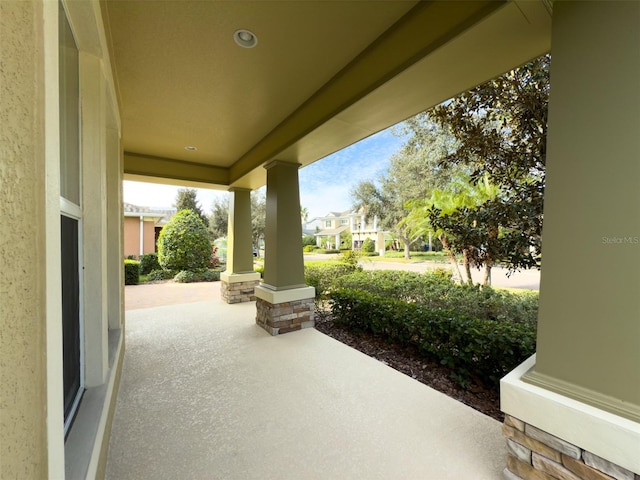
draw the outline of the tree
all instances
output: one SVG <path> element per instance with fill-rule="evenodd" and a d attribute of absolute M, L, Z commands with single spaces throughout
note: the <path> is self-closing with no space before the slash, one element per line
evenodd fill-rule
<path fill-rule="evenodd" d="M 550 56 L 545 55 L 523 66 L 473 89 L 429 111 L 429 117 L 443 128 L 447 128 L 456 139 L 456 147 L 440 162 L 469 166 L 472 183 L 478 184 L 485 176 L 491 183 L 500 188 L 500 195 L 477 207 L 475 212 L 467 212 L 467 215 L 474 215 L 477 222 L 490 217 L 499 225 L 493 234 L 499 238 L 491 261 L 501 261 L 511 269 L 539 267 L 540 258 L 543 198 L 544 192 Z M 449 223 L 453 226 L 459 215 L 452 213 Z"/>
<path fill-rule="evenodd" d="M 260 256 L 260 249 L 264 235 L 266 220 L 266 199 L 264 193 L 257 190 L 251 192 L 252 231 L 252 241 L 258 257 Z"/>
<path fill-rule="evenodd" d="M 406 225 L 417 233 L 433 232 L 439 239 L 448 255 L 457 277 L 462 281 L 455 254 L 463 255 L 463 263 L 467 283 L 472 284 L 471 267 L 485 266 L 485 277 L 483 283 L 488 285 L 491 270 L 496 253 L 498 236 L 498 219 L 485 212 L 485 205 L 499 196 L 499 189 L 490 183 L 486 177 L 482 183 L 473 184 L 467 174 L 458 171 L 451 179 L 446 188 L 434 190 L 430 198 L 413 201 L 407 205 L 412 209 L 405 221 Z"/>
<path fill-rule="evenodd" d="M 353 207 L 357 210 L 363 209 L 367 216 L 377 216 L 382 228 L 392 231 L 404 244 L 405 258 L 410 258 L 410 247 L 421 238 L 423 234 L 417 234 L 403 222 L 411 210 L 406 206 L 409 201 L 428 197 L 431 191 L 444 185 L 452 169 L 440 161 L 451 151 L 454 141 L 448 133 L 424 116 L 409 121 L 407 125 L 399 130 L 400 135 L 413 134 L 400 151 L 392 156 L 387 173 L 381 176 L 377 184 L 371 181 L 360 182 L 351 192 Z M 420 135 L 415 134 L 419 129 Z"/>
<path fill-rule="evenodd" d="M 209 239 L 207 229 L 198 215 L 190 209 L 180 210 L 161 230 L 158 240 L 158 261 L 162 268 L 169 270 L 185 270 L 192 271 L 207 268 L 211 260 L 212 248 Z"/>
<path fill-rule="evenodd" d="M 303 224 L 307 222 L 309 217 L 309 212 L 307 208 L 305 207 L 301 207 L 301 220 Z"/>
<path fill-rule="evenodd" d="M 178 190 L 174 206 L 179 211 L 186 209 L 194 211 L 200 218 L 205 225 L 208 226 L 208 219 L 202 210 L 197 200 L 197 190 L 190 188 L 182 188 Z"/>
<path fill-rule="evenodd" d="M 228 234 L 229 201 L 229 196 L 223 196 L 225 197 L 215 199 L 211 206 L 211 213 L 208 220 L 208 227 L 210 238 L 214 240 L 218 238 L 226 237 Z"/>

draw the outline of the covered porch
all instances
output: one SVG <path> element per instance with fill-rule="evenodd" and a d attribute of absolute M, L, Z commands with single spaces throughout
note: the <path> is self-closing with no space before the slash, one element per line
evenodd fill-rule
<path fill-rule="evenodd" d="M 273 337 L 256 325 L 254 302 L 231 305 L 221 300 L 217 283 L 196 286 L 205 301 L 153 307 L 130 298 L 130 306 L 146 307 L 126 311 L 126 353 L 113 425 L 106 472 L 108 479 L 199 479 L 203 478 L 246 479 L 388 479 L 393 478 L 498 479 L 505 465 L 506 450 L 500 423 L 311 328 Z M 165 286 L 162 297 L 180 298 L 192 285 Z M 136 295 L 148 298 L 158 286 L 150 285 Z M 165 293 L 174 288 L 177 294 Z"/>
<path fill-rule="evenodd" d="M 494 421 L 476 423 L 474 412 L 451 412 L 453 403 L 312 331 L 313 293 L 304 283 L 298 180 L 298 169 L 548 52 L 552 53 L 544 216 L 544 249 L 536 355 L 503 380 L 501 409 L 512 417 L 505 429 L 512 448 L 505 478 L 636 478 L 640 470 L 640 254 L 640 3 L 631 1 L 342 1 L 268 2 L 61 0 L 0 1 L 0 32 L 2 103 L 0 128 L 2 245 L 0 363 L 2 367 L 0 467 L 4 478 L 104 478 L 108 455 L 132 459 L 131 469 L 207 468 L 212 458 L 233 477 L 293 465 L 303 472 L 367 472 L 370 476 L 448 478 L 437 467 L 458 478 L 480 478 L 461 471 L 468 466 L 495 476 Z M 146 310 L 158 317 L 150 346 L 144 343 L 150 323 L 143 313 L 123 314 L 122 178 L 228 190 L 231 198 L 228 268 L 223 278 L 231 302 L 253 287 L 256 300 L 241 304 L 194 303 L 177 316 L 174 307 Z M 253 270 L 250 231 L 250 191 L 267 185 L 264 280 Z M 113 439 L 111 429 L 123 366 L 126 374 L 118 409 L 137 436 L 127 440 L 116 421 Z M 222 329 L 206 333 L 209 345 L 184 332 L 204 332 L 205 321 Z M 158 463 L 134 467 L 136 454 L 142 450 Z M 457 462 L 445 460 L 457 444 L 462 453 Z M 557 447 L 534 449 L 538 437 Z M 160 352 L 165 368 L 154 370 Z M 317 469 L 299 459 L 323 463 Z"/>

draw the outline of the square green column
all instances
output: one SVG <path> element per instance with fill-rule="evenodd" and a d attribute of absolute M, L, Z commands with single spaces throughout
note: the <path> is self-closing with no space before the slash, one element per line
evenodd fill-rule
<path fill-rule="evenodd" d="M 241 303 L 255 300 L 254 290 L 261 276 L 253 270 L 251 210 L 250 190 L 234 188 L 230 190 L 231 196 L 229 205 L 227 255 L 227 270 L 221 274 L 221 293 L 223 300 L 229 303 Z"/>
<path fill-rule="evenodd" d="M 264 282 L 255 289 L 257 314 L 256 323 L 272 335 L 290 332 L 314 326 L 313 320 L 315 289 L 305 284 L 302 245 L 302 228 L 300 218 L 300 208 L 298 174 L 299 164 L 278 161 L 274 161 L 264 166 L 267 170 L 266 222 L 265 231 L 265 259 Z"/>
<path fill-rule="evenodd" d="M 572 466 L 590 472 L 581 461 L 616 478 L 638 478 L 640 471 L 640 275 L 640 20 L 640 2 L 602 2 L 554 1 L 551 58 L 551 89 L 549 106 L 540 302 L 537 336 L 537 353 L 501 380 L 501 409 L 514 419 L 505 431 L 514 438 L 532 437 L 573 458 Z M 511 472 L 528 472 L 542 464 L 534 459 L 533 465 L 510 456 Z M 578 478 L 604 478 L 584 475 Z"/>
<path fill-rule="evenodd" d="M 266 216 L 265 235 L 265 259 L 264 282 L 265 286 L 274 290 L 282 290 L 305 287 L 304 270 L 302 246 L 302 229 L 300 217 L 299 183 L 298 178 L 298 164 L 279 161 L 274 161 L 264 166 L 267 170 Z"/>
<path fill-rule="evenodd" d="M 230 189 L 231 196 L 229 206 L 228 229 L 227 256 L 227 272 L 235 274 L 240 273 L 253 273 L 252 233 L 251 216 L 251 209 L 250 190 L 244 189 Z"/>

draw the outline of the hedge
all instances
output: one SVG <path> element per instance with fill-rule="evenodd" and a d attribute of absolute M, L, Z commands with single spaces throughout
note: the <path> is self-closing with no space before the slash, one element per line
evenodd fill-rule
<path fill-rule="evenodd" d="M 124 263 L 125 285 L 136 285 L 139 283 L 140 269 L 140 262 L 135 260 L 125 259 Z"/>
<path fill-rule="evenodd" d="M 147 254 L 140 255 L 140 275 L 147 275 L 154 270 L 161 269 L 160 265 L 158 261 L 158 257 L 157 253 L 151 253 Z"/>
<path fill-rule="evenodd" d="M 432 309 L 418 303 L 389 298 L 350 288 L 339 288 L 331 292 L 331 312 L 335 323 L 349 328 L 382 336 L 406 346 L 413 344 L 421 354 L 436 359 L 453 370 L 453 379 L 465 386 L 473 378 L 494 386 L 498 385 L 499 379 L 535 352 L 535 325 L 521 324 L 480 319 L 461 314 L 450 309 Z"/>
<path fill-rule="evenodd" d="M 174 277 L 174 281 L 178 283 L 207 282 L 220 281 L 220 271 L 208 269 L 199 269 L 201 270 L 189 271 L 181 271 Z"/>
<path fill-rule="evenodd" d="M 304 269 L 306 284 L 314 287 L 316 292 L 316 299 L 324 298 L 333 285 L 334 281 L 338 278 L 355 272 L 362 271 L 362 267 L 358 266 L 357 264 L 341 262 L 322 261 L 317 263 L 306 263 Z"/>
<path fill-rule="evenodd" d="M 363 271 L 344 276 L 335 280 L 335 287 L 347 288 L 365 291 L 377 295 L 417 303 L 431 309 L 452 309 L 461 314 L 476 318 L 512 323 L 521 323 L 535 326 L 537 322 L 538 304 L 538 292 L 513 293 L 488 287 L 453 284 L 449 270 L 429 272 L 422 274 L 414 272 L 386 270 L 378 271 Z"/>

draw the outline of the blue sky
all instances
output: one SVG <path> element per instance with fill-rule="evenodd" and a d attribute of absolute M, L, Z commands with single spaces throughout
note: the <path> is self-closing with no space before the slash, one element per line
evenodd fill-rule
<path fill-rule="evenodd" d="M 309 210 L 309 219 L 326 214 L 331 211 L 343 211 L 351 208 L 350 190 L 362 180 L 374 180 L 387 170 L 391 156 L 401 148 L 402 140 L 391 133 L 391 129 L 387 129 L 301 169 L 299 173 L 300 185 L 301 205 Z M 142 206 L 163 207 L 170 208 L 175 200 L 178 187 L 174 186 L 125 181 L 123 187 L 124 202 Z M 225 191 L 205 189 L 198 189 L 197 197 L 203 210 L 209 214 L 213 199 L 226 195 Z"/>

